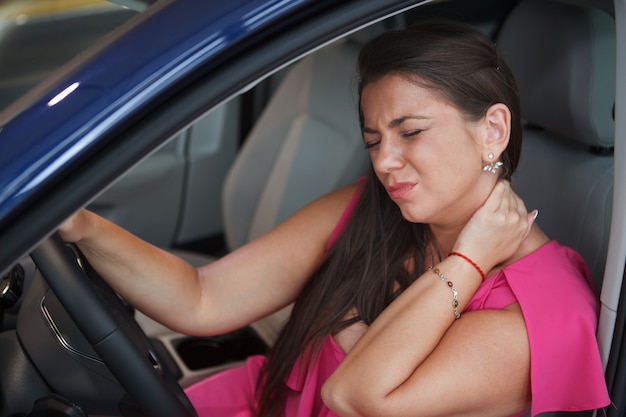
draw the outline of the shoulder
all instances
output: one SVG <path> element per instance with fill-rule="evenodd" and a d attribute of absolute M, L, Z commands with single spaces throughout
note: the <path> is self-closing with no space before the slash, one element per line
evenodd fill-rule
<path fill-rule="evenodd" d="M 349 216 L 350 209 L 358 198 L 361 183 L 357 182 L 340 188 L 324 195 L 312 201 L 264 236 L 263 243 L 267 244 L 267 238 L 275 238 L 292 245 L 297 241 L 302 246 L 301 240 L 305 240 L 307 245 L 311 245 L 323 254 L 328 242 L 340 227 L 344 218 Z"/>
<path fill-rule="evenodd" d="M 545 244 L 526 256 L 505 267 L 503 271 L 509 284 L 515 293 L 529 291 L 536 297 L 538 292 L 545 293 L 547 297 L 553 298 L 557 293 L 561 296 L 571 297 L 570 302 L 577 298 L 593 299 L 597 298 L 593 285 L 593 281 L 585 262 L 579 254 L 571 248 L 552 240 Z"/>
<path fill-rule="evenodd" d="M 320 199 L 327 201 L 328 204 L 335 206 L 343 212 L 349 204 L 350 205 L 354 204 L 360 195 L 363 185 L 364 181 L 360 180 L 350 184 L 325 195 Z"/>
<path fill-rule="evenodd" d="M 342 187 L 320 197 L 305 207 L 302 211 L 307 213 L 307 216 L 318 214 L 327 219 L 332 223 L 333 227 L 337 224 L 345 213 L 352 211 L 358 199 L 362 187 L 361 182 L 356 182 Z"/>

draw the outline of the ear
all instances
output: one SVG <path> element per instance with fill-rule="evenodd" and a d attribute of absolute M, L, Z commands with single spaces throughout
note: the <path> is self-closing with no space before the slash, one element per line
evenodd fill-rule
<path fill-rule="evenodd" d="M 511 126 L 511 114 L 509 109 L 504 103 L 497 103 L 488 108 L 483 121 L 484 125 L 483 146 L 483 161 L 490 161 L 486 155 L 493 154 L 493 161 L 498 160 L 501 154 L 506 148 L 509 142 Z"/>

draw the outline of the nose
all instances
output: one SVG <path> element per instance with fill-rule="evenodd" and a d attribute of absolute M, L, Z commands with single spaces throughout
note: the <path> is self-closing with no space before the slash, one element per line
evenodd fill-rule
<path fill-rule="evenodd" d="M 378 145 L 376 151 L 371 153 L 372 164 L 375 170 L 381 173 L 387 173 L 400 168 L 404 165 L 404 149 L 400 141 L 395 141 L 392 139 L 382 139 Z"/>

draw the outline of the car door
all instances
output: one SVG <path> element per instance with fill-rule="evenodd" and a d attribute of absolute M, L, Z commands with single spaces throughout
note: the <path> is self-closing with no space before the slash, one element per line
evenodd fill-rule
<path fill-rule="evenodd" d="M 89 205 L 90 209 L 114 221 L 145 239 L 160 246 L 170 246 L 221 234 L 222 229 L 221 212 L 221 184 L 235 154 L 239 131 L 239 100 L 233 100 L 203 117 L 126 174 Z M 104 0 L 52 0 L 44 2 L 32 2 L 15 0 L 0 3 L 0 112 L 19 109 L 19 98 L 103 38 L 117 30 L 138 12 Z"/>

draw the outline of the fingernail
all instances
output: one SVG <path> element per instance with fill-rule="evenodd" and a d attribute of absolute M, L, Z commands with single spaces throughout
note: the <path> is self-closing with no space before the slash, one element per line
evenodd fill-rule
<path fill-rule="evenodd" d="M 533 216 L 533 220 L 534 220 L 538 217 L 538 213 L 539 213 L 538 209 L 535 209 L 534 212 Z"/>

